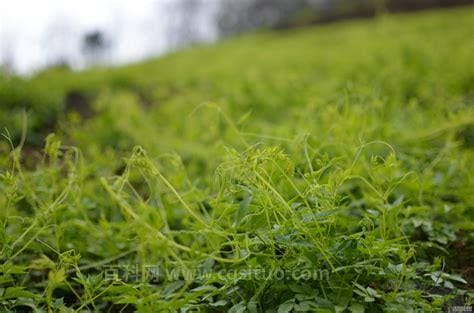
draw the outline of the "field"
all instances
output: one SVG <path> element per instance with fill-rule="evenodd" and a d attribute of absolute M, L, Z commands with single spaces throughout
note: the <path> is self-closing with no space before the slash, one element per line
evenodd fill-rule
<path fill-rule="evenodd" d="M 142 63 L 110 69 L 97 68 L 76 73 L 58 67 L 28 78 L 0 76 L 0 254 L 0 310 L 23 312 L 343 312 L 437 312 L 455 307 L 467 310 L 473 303 L 474 272 L 474 7 L 388 16 L 278 32 L 263 31 L 169 55 Z"/>

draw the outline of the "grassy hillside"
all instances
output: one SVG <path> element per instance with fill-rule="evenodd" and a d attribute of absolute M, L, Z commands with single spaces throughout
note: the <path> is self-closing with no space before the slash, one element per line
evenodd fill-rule
<path fill-rule="evenodd" d="M 383 312 L 435 311 L 472 303 L 474 280 L 474 61 L 474 8 L 391 16 L 365 21 L 354 21 L 286 32 L 253 34 L 130 66 L 73 73 L 63 69 L 53 69 L 29 79 L 0 77 L 0 123 L 4 135 L 0 143 L 0 310 L 32 311 L 187 312 Z"/>

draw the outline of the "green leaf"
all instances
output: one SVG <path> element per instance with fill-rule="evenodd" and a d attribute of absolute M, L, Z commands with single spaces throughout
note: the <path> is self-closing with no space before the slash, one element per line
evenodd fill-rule
<path fill-rule="evenodd" d="M 13 281 L 13 278 L 9 275 L 1 275 L 0 278 L 0 285 L 3 284 L 5 284 Z"/>
<path fill-rule="evenodd" d="M 216 307 L 225 306 L 228 302 L 225 300 L 219 300 L 219 301 L 212 303 L 210 303 L 210 306 Z"/>
<path fill-rule="evenodd" d="M 456 281 L 465 284 L 467 284 L 467 281 L 463 279 L 460 275 L 444 273 L 442 275 L 443 278 L 448 279 L 452 281 Z"/>
<path fill-rule="evenodd" d="M 282 304 L 280 304 L 278 309 L 278 313 L 290 313 L 294 306 L 294 302 L 286 302 Z"/>
<path fill-rule="evenodd" d="M 239 303 L 237 304 L 236 304 L 229 309 L 229 313 L 243 313 L 245 311 L 246 307 L 244 304 L 240 303 Z"/>
<path fill-rule="evenodd" d="M 349 311 L 352 313 L 364 313 L 365 311 L 365 309 L 363 305 L 358 303 L 356 303 L 352 304 L 349 308 Z"/>
<path fill-rule="evenodd" d="M 37 297 L 38 296 L 31 292 L 23 289 L 26 289 L 23 287 L 10 287 L 8 288 L 7 288 L 3 296 L 3 299 L 23 298 L 32 298 L 32 299 Z"/>

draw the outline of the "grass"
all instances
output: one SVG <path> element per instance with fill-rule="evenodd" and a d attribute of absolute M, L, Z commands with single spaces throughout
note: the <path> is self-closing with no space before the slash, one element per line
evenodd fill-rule
<path fill-rule="evenodd" d="M 459 9 L 382 17 L 372 20 L 346 22 L 278 33 L 262 32 L 124 67 L 75 73 L 55 68 L 30 78 L 0 77 L 0 123 L 4 129 L 0 149 L 0 306 L 4 311 L 63 312 L 335 312 L 431 312 L 472 305 L 473 292 L 474 116 L 473 7 Z"/>

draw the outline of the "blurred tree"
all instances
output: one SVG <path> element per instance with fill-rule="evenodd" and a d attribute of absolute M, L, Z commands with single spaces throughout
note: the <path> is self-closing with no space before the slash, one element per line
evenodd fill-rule
<path fill-rule="evenodd" d="M 0 35 L 1 40 L 0 41 L 0 71 L 8 75 L 13 74 L 15 61 L 13 47 L 13 41 L 11 36 L 7 32 L 3 32 Z"/>
<path fill-rule="evenodd" d="M 111 46 L 110 42 L 102 31 L 98 30 L 94 30 L 87 33 L 83 36 L 82 42 L 82 46 L 81 50 L 83 54 L 85 59 L 86 65 L 90 65 L 102 63 L 106 62 L 109 56 L 109 51 Z"/>
<path fill-rule="evenodd" d="M 474 0 L 242 0 L 238 1 L 232 0 L 222 0 L 217 21 L 220 33 L 225 36 L 233 33 L 237 33 L 261 27 L 282 28 L 286 28 L 308 24 L 332 21 L 336 19 L 358 17 L 367 17 L 372 16 L 390 11 L 407 11 L 435 7 L 440 7 L 467 4 L 472 4 Z"/>
<path fill-rule="evenodd" d="M 173 1 L 170 5 L 172 6 L 167 10 L 169 13 L 171 18 L 168 24 L 168 42 L 173 49 L 179 48 L 186 44 L 191 44 L 199 41 L 199 35 L 197 31 L 197 14 L 203 4 L 201 0 L 181 0 L 179 1 Z"/>
<path fill-rule="evenodd" d="M 74 58 L 78 54 L 77 50 L 78 50 L 77 40 L 78 36 L 74 23 L 69 19 L 64 16 L 57 16 L 48 24 L 43 34 L 42 43 L 43 50 L 47 52 L 43 61 L 50 67 L 70 67 L 73 62 Z"/>
<path fill-rule="evenodd" d="M 387 0 L 371 0 L 373 1 L 373 5 L 376 16 L 377 15 L 383 14 L 387 12 Z"/>
<path fill-rule="evenodd" d="M 313 1 L 307 0 L 294 0 L 290 1 L 284 0 L 243 0 L 239 1 L 227 0 L 223 0 L 219 12 L 218 21 L 219 29 L 223 35 L 240 32 L 259 27 L 281 27 L 289 23 L 291 19 L 297 15 L 298 11 L 309 8 Z"/>

